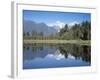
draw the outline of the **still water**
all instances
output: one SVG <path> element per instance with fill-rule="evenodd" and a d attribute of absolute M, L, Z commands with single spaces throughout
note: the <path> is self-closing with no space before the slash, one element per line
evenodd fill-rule
<path fill-rule="evenodd" d="M 73 67 L 86 66 L 90 66 L 91 64 L 91 46 L 85 45 L 68 44 L 24 44 L 23 49 L 23 69 L 32 69 L 47 68 L 56 68 L 60 67 L 58 68 L 63 67 Z"/>

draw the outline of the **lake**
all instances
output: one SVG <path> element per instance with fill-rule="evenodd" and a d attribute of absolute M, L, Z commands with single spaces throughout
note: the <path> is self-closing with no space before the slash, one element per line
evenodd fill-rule
<path fill-rule="evenodd" d="M 70 67 L 78 67 L 87 66 L 91 66 L 91 47 L 90 45 L 86 45 L 72 44 L 45 44 L 39 43 L 35 43 L 33 44 L 24 44 L 23 47 L 23 69 L 34 69 L 49 68 L 55 68 Z"/>

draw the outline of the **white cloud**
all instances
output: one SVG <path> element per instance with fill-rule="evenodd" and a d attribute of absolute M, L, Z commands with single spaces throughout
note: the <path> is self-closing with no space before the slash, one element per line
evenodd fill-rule
<path fill-rule="evenodd" d="M 59 31 L 60 29 L 64 27 L 65 23 L 64 23 L 60 21 L 56 21 L 55 23 L 49 24 L 48 25 L 48 26 L 53 27 Z"/>
<path fill-rule="evenodd" d="M 79 24 L 79 22 L 75 21 L 70 23 L 69 22 L 68 26 L 72 26 L 76 24 Z"/>
<path fill-rule="evenodd" d="M 48 54 L 45 58 L 52 58 L 58 60 L 64 59 L 65 58 L 64 55 L 61 54 L 57 55 L 52 54 Z"/>
<path fill-rule="evenodd" d="M 56 25 L 60 27 L 61 28 L 63 28 L 65 24 L 64 23 L 60 21 L 56 21 Z"/>
<path fill-rule="evenodd" d="M 59 32 L 61 28 L 63 28 L 64 27 L 66 23 L 60 21 L 56 21 L 56 22 L 48 24 L 49 27 L 53 27 Z M 69 23 L 68 24 L 68 25 L 70 29 L 73 25 L 78 24 L 80 23 L 76 21 L 73 22 Z"/>
<path fill-rule="evenodd" d="M 49 54 L 44 58 L 52 58 L 58 60 L 66 58 L 65 57 L 63 54 L 62 55 L 58 49 L 54 54 Z"/>
<path fill-rule="evenodd" d="M 68 54 L 68 58 L 73 59 L 75 59 L 75 57 L 70 54 Z"/>

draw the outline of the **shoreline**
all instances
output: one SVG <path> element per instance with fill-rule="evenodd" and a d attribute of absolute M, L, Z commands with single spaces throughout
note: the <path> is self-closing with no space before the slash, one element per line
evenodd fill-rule
<path fill-rule="evenodd" d="M 84 44 L 89 45 L 91 45 L 91 40 L 34 40 L 30 39 L 30 41 L 28 38 L 27 40 L 23 40 L 23 43 L 27 44 L 30 43 L 45 43 L 56 44 L 54 43 L 61 44 L 69 44 L 67 43 L 72 44 L 79 44 L 86 45 Z"/>

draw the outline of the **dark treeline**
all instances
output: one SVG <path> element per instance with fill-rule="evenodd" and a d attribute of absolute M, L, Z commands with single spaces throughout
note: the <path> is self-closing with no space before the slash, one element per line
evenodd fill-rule
<path fill-rule="evenodd" d="M 64 28 L 61 29 L 59 33 L 62 39 L 76 39 L 89 40 L 91 39 L 91 23 L 87 21 L 84 22 L 80 23 L 82 24 L 76 24 L 70 27 L 72 28 L 69 29 L 67 23 Z"/>
<path fill-rule="evenodd" d="M 87 21 L 85 21 L 79 24 L 76 24 L 72 26 L 68 26 L 68 24 L 65 25 L 63 29 L 62 27 L 59 32 L 54 34 L 52 34 L 48 36 L 44 36 L 43 32 L 37 32 L 33 30 L 32 32 L 24 32 L 23 35 L 24 39 L 47 39 L 45 40 L 50 39 L 58 39 L 73 40 L 80 40 L 78 39 L 85 40 L 91 40 L 91 23 Z"/>

